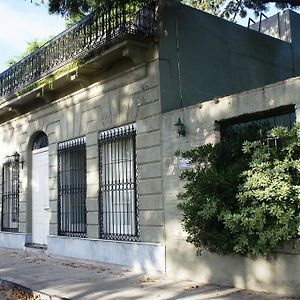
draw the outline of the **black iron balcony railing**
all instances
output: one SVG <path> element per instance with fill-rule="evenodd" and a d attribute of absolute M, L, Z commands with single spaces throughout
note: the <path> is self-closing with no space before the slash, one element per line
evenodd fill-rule
<path fill-rule="evenodd" d="M 102 6 L 96 11 L 86 17 L 72 27 L 68 29 L 48 42 L 43 46 L 8 69 L 0 74 L 0 99 L 8 97 L 19 92 L 26 87 L 56 70 L 66 65 L 72 61 L 85 58 L 89 54 L 103 46 L 108 46 L 113 40 L 129 35 L 148 37 L 154 35 L 155 13 L 155 7 L 154 2 L 149 0 L 137 1 L 117 0 L 109 0 L 106 4 Z"/>

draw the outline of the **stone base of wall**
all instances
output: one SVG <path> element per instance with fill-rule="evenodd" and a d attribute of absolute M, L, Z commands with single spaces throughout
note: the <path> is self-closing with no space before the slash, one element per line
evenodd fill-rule
<path fill-rule="evenodd" d="M 92 239 L 55 236 L 48 236 L 48 246 L 47 253 L 55 255 L 99 262 L 116 264 L 130 267 L 136 271 L 141 271 L 145 273 L 163 273 L 165 270 L 165 246 L 161 244 L 135 242 L 113 241 Z"/>
<path fill-rule="evenodd" d="M 0 248 L 22 249 L 24 249 L 25 242 L 26 243 L 31 241 L 31 234 L 20 233 L 4 232 L 0 232 Z"/>
<path fill-rule="evenodd" d="M 200 282 L 220 285 L 225 286 L 233 286 L 238 288 L 273 293 L 286 297 L 295 297 L 300 299 L 300 255 L 295 253 L 275 253 L 268 258 L 260 257 L 253 259 L 236 255 L 232 255 L 224 256 L 210 253 L 204 250 L 200 256 L 196 256 L 195 249 L 190 245 L 184 245 L 184 241 L 177 244 L 178 247 L 167 251 L 166 276 L 172 279 L 179 280 L 192 280 Z"/>

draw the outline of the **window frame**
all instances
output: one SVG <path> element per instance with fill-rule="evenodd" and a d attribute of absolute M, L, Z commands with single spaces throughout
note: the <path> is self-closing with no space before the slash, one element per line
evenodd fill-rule
<path fill-rule="evenodd" d="M 138 178 L 138 173 L 136 153 L 136 124 L 134 123 L 103 131 L 99 133 L 98 142 L 99 172 L 99 238 L 109 240 L 134 241 L 139 241 L 140 232 L 139 223 L 139 202 L 137 182 Z M 112 151 L 113 143 L 118 152 L 118 160 L 114 161 L 119 165 L 117 168 L 124 170 L 125 165 L 125 175 L 120 173 L 115 177 L 113 177 L 113 172 L 109 171 L 107 166 L 115 163 L 113 161 L 107 162 L 105 167 L 109 175 L 104 174 L 104 165 L 103 160 L 104 151 L 110 146 L 110 151 Z M 105 210 L 104 203 L 106 207 L 113 206 L 114 193 L 118 193 L 119 201 L 120 211 L 111 211 Z M 127 152 L 121 147 L 128 147 L 127 141 L 131 146 L 130 155 L 129 159 L 122 156 L 120 158 L 120 148 L 122 153 Z M 118 223 L 118 218 L 120 222 L 127 219 L 128 223 L 118 224 L 119 230 L 115 229 L 114 220 Z M 104 199 L 104 193 L 112 195 L 111 205 L 108 198 Z M 112 158 L 112 154 L 105 154 L 105 156 Z M 103 183 L 103 177 L 107 177 L 104 185 Z M 123 208 L 125 201 L 127 210 Z M 109 177 L 111 177 L 111 182 L 107 179 Z M 133 210 L 129 211 L 128 206 Z M 121 177 L 123 181 L 120 185 Z M 127 174 L 131 172 L 131 176 Z M 119 179 L 119 183 L 115 182 Z M 115 217 L 119 214 L 119 218 Z"/>
<path fill-rule="evenodd" d="M 290 123 L 288 127 L 290 129 L 296 123 L 296 119 L 295 106 L 293 105 L 288 105 L 273 109 L 257 112 L 227 119 L 219 121 L 217 123 L 220 130 L 221 140 L 227 137 L 229 133 L 229 129 L 231 126 L 247 124 L 252 125 L 261 121 L 266 120 L 270 118 L 274 118 L 274 124 L 275 122 L 275 118 L 280 117 L 287 115 L 290 115 Z M 270 129 L 279 126 L 283 126 L 281 125 L 270 126 Z M 292 115 L 293 119 L 294 123 L 292 123 Z"/>
<path fill-rule="evenodd" d="M 62 142 L 58 144 L 57 154 L 58 156 L 58 168 L 57 181 L 58 185 L 57 189 L 58 193 L 58 235 L 61 236 L 80 237 L 84 238 L 87 237 L 87 209 L 86 205 L 87 195 L 87 183 L 86 160 L 86 138 L 84 137 L 77 138 Z M 83 154 L 83 158 L 80 163 L 78 158 Z M 76 187 L 74 182 L 78 182 Z M 79 208 L 83 208 L 83 210 L 77 209 Z M 78 172 L 77 177 L 75 172 Z M 74 195 L 76 200 L 73 199 Z M 76 160 L 76 155 L 78 156 Z"/>
<path fill-rule="evenodd" d="M 1 230 L 7 232 L 19 232 L 19 216 L 20 194 L 20 155 L 16 152 L 14 155 L 7 157 L 3 165 L 2 170 L 2 194 L 1 205 L 2 203 L 1 212 Z M 5 215 L 9 215 L 7 221 L 5 219 Z M 8 206 L 6 213 L 4 208 Z M 8 180 L 4 181 L 6 177 Z"/>
<path fill-rule="evenodd" d="M 32 149 L 32 151 L 43 148 L 48 147 L 49 143 L 47 135 L 42 131 L 38 133 L 33 142 Z"/>

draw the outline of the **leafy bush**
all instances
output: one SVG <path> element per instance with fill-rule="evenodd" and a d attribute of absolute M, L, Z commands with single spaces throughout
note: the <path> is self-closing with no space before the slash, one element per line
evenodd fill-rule
<path fill-rule="evenodd" d="M 228 254 L 232 253 L 268 256 L 274 247 L 282 242 L 299 236 L 300 220 L 300 143 L 298 139 L 300 132 L 300 127 L 298 126 L 290 130 L 280 127 L 270 130 L 267 134 L 267 139 L 245 142 L 241 148 L 240 140 L 229 138 L 215 145 L 207 144 L 180 154 L 182 156 L 189 159 L 194 166 L 193 169 L 184 171 L 181 175 L 181 179 L 185 180 L 185 190 L 177 196 L 181 201 L 177 207 L 183 212 L 182 224 L 188 234 L 187 241 L 195 245 L 199 253 L 204 249 L 220 254 Z"/>

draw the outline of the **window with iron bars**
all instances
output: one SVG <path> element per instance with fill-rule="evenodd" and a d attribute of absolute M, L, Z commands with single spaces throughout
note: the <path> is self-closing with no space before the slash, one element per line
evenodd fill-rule
<path fill-rule="evenodd" d="M 256 132 L 260 131 L 262 134 L 270 130 L 275 127 L 281 126 L 290 129 L 295 125 L 296 120 L 295 109 L 293 105 L 287 105 L 289 106 L 280 107 L 276 109 L 265 111 L 227 120 L 220 122 L 221 135 L 222 139 L 229 137 L 235 137 L 241 140 L 242 143 L 244 139 L 243 133 L 248 133 L 247 139 L 252 139 L 251 134 L 249 135 L 252 131 L 254 134 L 253 138 L 256 138 Z"/>
<path fill-rule="evenodd" d="M 85 137 L 79 138 L 64 142 L 58 144 L 58 234 L 65 236 L 86 237 L 86 146 Z"/>
<path fill-rule="evenodd" d="M 136 151 L 136 129 L 135 123 L 99 133 L 99 149 L 100 197 L 100 238 L 106 239 L 134 241 L 138 240 L 139 235 L 138 218 L 137 174 Z"/>
<path fill-rule="evenodd" d="M 2 213 L 1 230 L 4 231 L 14 232 L 18 232 L 19 228 L 19 190 L 20 186 L 19 177 L 19 154 L 16 154 L 8 158 L 6 162 L 4 163 L 2 171 Z"/>

